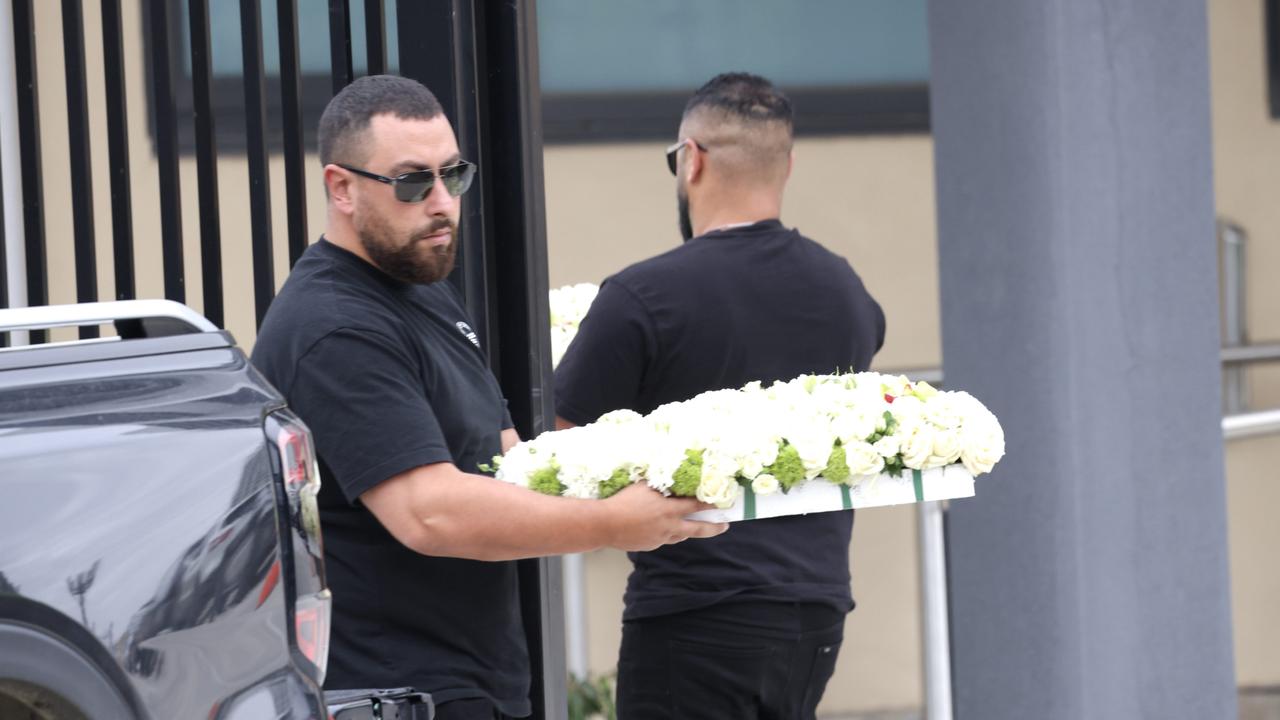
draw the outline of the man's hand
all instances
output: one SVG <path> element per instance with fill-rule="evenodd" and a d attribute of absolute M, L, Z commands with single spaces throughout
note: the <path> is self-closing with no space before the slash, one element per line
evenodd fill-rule
<path fill-rule="evenodd" d="M 669 498 L 641 483 L 635 483 L 600 503 L 610 512 L 608 521 L 611 532 L 609 546 L 626 551 L 649 551 L 666 544 L 677 543 L 687 539 L 713 537 L 727 531 L 728 524 L 686 520 L 687 515 L 715 507 L 691 498 Z"/>

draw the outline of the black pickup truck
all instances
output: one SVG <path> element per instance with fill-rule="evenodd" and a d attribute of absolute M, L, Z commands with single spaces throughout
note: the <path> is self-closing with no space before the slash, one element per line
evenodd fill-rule
<path fill-rule="evenodd" d="M 327 656 L 329 604 L 315 501 L 318 479 L 309 433 L 248 362 L 231 337 L 182 304 L 163 301 L 127 301 L 0 311 L 0 333 L 65 326 L 114 325 L 118 337 L 0 348 L 0 718 L 329 718 L 321 688 Z M 346 705 L 376 708 L 377 703 L 344 696 Z"/>

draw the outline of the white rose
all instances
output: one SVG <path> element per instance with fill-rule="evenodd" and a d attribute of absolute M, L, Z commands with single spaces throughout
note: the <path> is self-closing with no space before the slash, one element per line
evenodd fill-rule
<path fill-rule="evenodd" d="M 852 475 L 858 476 L 875 475 L 883 471 L 884 465 L 884 457 L 876 448 L 866 442 L 857 442 L 844 445 L 846 461 Z"/>
<path fill-rule="evenodd" d="M 962 437 L 963 448 L 960 454 L 960 459 L 970 473 L 975 476 L 989 472 L 1005 453 L 1005 445 L 1003 432 L 998 423 L 992 423 L 973 428 L 966 427 Z"/>
<path fill-rule="evenodd" d="M 918 425 L 924 422 L 924 403 L 913 396 L 897 397 L 888 408 L 900 427 L 900 432 L 904 431 L 908 434 Z"/>
<path fill-rule="evenodd" d="M 934 435 L 933 446 L 930 457 L 925 464 L 926 469 L 940 467 L 954 463 L 960 456 L 962 449 L 961 435 L 957 429 L 938 429 Z"/>
<path fill-rule="evenodd" d="M 720 473 L 706 473 L 705 468 L 696 493 L 697 499 L 703 502 L 713 504 L 721 508 L 726 508 L 732 505 L 737 498 L 739 490 L 739 485 L 733 477 Z"/>
<path fill-rule="evenodd" d="M 926 423 L 920 423 L 904 439 L 902 447 L 903 462 L 906 467 L 913 469 L 924 469 L 928 460 L 932 454 L 935 432 L 932 427 Z"/>
<path fill-rule="evenodd" d="M 767 473 L 761 473 L 752 482 L 752 490 L 758 495 L 768 495 L 776 493 L 780 490 L 780 485 L 776 477 Z"/>
<path fill-rule="evenodd" d="M 950 393 L 938 393 L 925 402 L 923 416 L 925 420 L 940 428 L 950 429 L 959 427 L 963 422 L 964 411 L 960 403 Z"/>

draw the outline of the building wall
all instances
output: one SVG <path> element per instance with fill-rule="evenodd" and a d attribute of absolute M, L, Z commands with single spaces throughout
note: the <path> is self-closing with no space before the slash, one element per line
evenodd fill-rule
<path fill-rule="evenodd" d="M 931 141 L 927 136 L 799 139 L 782 219 L 849 259 L 887 311 L 887 343 L 873 364 L 876 369 L 929 367 L 941 365 Z M 1209 3 L 1216 191 L 1219 214 L 1247 229 L 1247 326 L 1251 342 L 1280 342 L 1280 288 L 1268 280 L 1280 266 L 1280 162 L 1280 122 L 1267 118 L 1261 1 L 1213 0 Z M 666 142 L 548 147 L 545 154 L 551 285 L 598 281 L 628 264 L 678 244 L 673 181 L 661 159 Z M 923 682 L 915 514 L 910 508 L 861 511 L 855 524 L 851 568 L 858 605 L 849 622 L 838 668 L 821 707 L 825 713 L 921 706 Z M 1280 544 L 1280 528 L 1271 509 L 1280 506 L 1275 468 L 1280 466 L 1280 436 L 1229 443 L 1227 450 L 1230 544 L 1237 675 L 1240 686 L 1280 686 L 1280 627 L 1268 620 L 1280 602 L 1280 575 L 1270 549 Z M 620 597 L 629 564 L 620 553 L 600 552 L 588 554 L 590 661 L 595 672 L 609 671 L 615 661 L 619 637 Z M 1246 371 L 1253 409 L 1280 408 L 1280 363 L 1256 366 Z"/>
<path fill-rule="evenodd" d="M 1280 342 L 1280 286 L 1274 280 L 1280 267 L 1280 122 L 1267 116 L 1263 7 L 1260 0 L 1212 0 L 1209 5 L 1216 206 L 1220 215 L 1242 226 L 1249 235 L 1246 251 L 1246 331 L 1250 342 Z M 1238 684 L 1245 686 L 1280 686 L 1280 626 L 1267 620 L 1280 605 L 1280 566 L 1275 562 L 1273 549 L 1280 546 L 1280 527 L 1273 512 L 1280 504 L 1280 436 L 1237 442 L 1228 445 L 1227 467 L 1232 586 Z M 1247 374 L 1252 409 L 1280 408 L 1280 362 L 1254 366 Z"/>
<path fill-rule="evenodd" d="M 879 369 L 939 366 L 940 356 L 931 140 L 926 135 L 801 139 L 782 219 L 851 260 L 889 316 L 886 344 L 874 363 Z M 1216 201 L 1221 215 L 1248 230 L 1248 333 L 1254 342 L 1280 341 L 1280 285 L 1270 281 L 1280 267 L 1280 162 L 1280 124 L 1266 117 L 1261 0 L 1210 0 Z M 551 285 L 599 280 L 628 264 L 676 245 L 674 183 L 661 157 L 665 142 L 548 147 L 544 153 Z M 851 616 L 839 665 L 822 707 L 824 712 L 920 707 L 923 691 L 915 510 L 889 507 L 860 512 L 855 525 L 851 565 L 858 608 Z M 1241 686 L 1280 685 L 1280 628 L 1270 618 L 1280 603 L 1280 573 L 1270 549 L 1280 545 L 1280 525 L 1272 517 L 1280 502 L 1280 436 L 1230 443 L 1227 458 L 1237 675 Z M 66 117 L 59 3 L 36 3 L 46 213 L 52 303 L 74 302 L 72 224 L 67 197 Z M 138 1 L 124 0 L 126 64 L 138 296 L 162 297 L 157 169 L 146 124 L 145 68 Z M 218 166 L 227 326 L 247 349 L 254 338 L 246 161 L 241 155 L 223 158 Z M 612 669 L 618 648 L 621 593 L 628 564 L 619 552 L 588 553 L 590 661 L 596 672 Z M 100 298 L 112 299 L 111 220 L 101 66 L 90 62 L 89 80 Z M 195 159 L 181 159 L 187 302 L 202 310 Z M 281 284 L 287 272 L 281 159 L 271 163 L 276 280 Z M 1280 407 L 1279 363 L 1249 370 L 1253 408 Z M 307 159 L 308 218 L 312 238 L 323 230 L 325 205 L 315 156 Z M 88 58 L 101 57 L 100 22 L 96 3 L 85 4 Z"/>

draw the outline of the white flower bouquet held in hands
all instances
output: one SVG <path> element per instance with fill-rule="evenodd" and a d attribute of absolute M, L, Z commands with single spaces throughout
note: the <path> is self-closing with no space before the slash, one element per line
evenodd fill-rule
<path fill-rule="evenodd" d="M 624 410 L 608 413 L 590 425 L 544 434 L 519 444 L 495 461 L 497 478 L 542 493 L 580 498 L 606 498 L 632 483 L 643 482 L 664 494 L 697 498 L 718 508 L 694 514 L 694 518 L 720 522 L 973 496 L 973 477 L 989 472 L 1004 454 L 1004 433 L 995 415 L 968 393 L 936 390 L 924 382 L 911 383 L 904 377 L 866 373 L 805 376 L 767 386 L 753 382 L 741 389 L 706 392 L 687 401 L 663 405 L 647 416 Z"/>
<path fill-rule="evenodd" d="M 570 343 L 577 333 L 579 325 L 595 298 L 600 288 L 589 282 L 552 289 L 549 294 L 551 334 L 552 364 L 553 368 L 558 365 Z"/>

